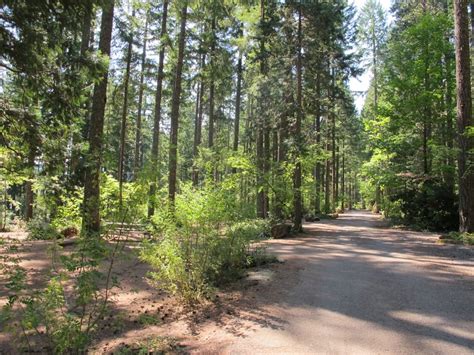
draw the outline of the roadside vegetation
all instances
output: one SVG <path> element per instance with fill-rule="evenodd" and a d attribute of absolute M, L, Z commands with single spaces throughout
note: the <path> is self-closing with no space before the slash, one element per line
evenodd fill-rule
<path fill-rule="evenodd" d="M 474 221 L 474 138 L 471 81 L 474 6 L 465 0 L 392 1 L 391 17 L 377 0 L 368 0 L 359 11 L 347 1 L 267 1 L 121 0 L 4 0 L 0 6 L 0 260 L 1 330 L 17 337 L 20 351 L 41 346 L 49 353 L 85 352 L 98 334 L 105 331 L 104 319 L 114 312 L 111 297 L 122 288 L 116 265 L 133 258 L 136 267 L 147 267 L 146 283 L 190 309 L 214 300 L 219 290 L 246 276 L 246 270 L 277 261 L 265 248 L 266 238 L 286 238 L 304 231 L 302 224 L 337 218 L 351 208 L 367 209 L 410 228 L 446 232 L 445 242 L 473 245 Z M 358 110 L 350 82 L 365 72 L 371 78 L 364 105 Z M 168 338 L 157 338 L 138 348 L 180 347 Z M 155 315 L 143 314 L 134 321 L 142 325 L 155 325 Z M 124 320 L 114 320 L 112 335 L 122 332 Z M 26 266 L 34 257 L 41 272 Z M 28 248 L 43 248 L 39 256 Z"/>

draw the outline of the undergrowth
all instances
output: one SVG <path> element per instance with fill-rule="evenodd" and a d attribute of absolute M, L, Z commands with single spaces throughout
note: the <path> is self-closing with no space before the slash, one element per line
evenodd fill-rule
<path fill-rule="evenodd" d="M 269 236 L 270 225 L 267 221 L 259 220 L 239 219 L 234 197 L 223 189 L 216 188 L 197 191 L 186 185 L 176 200 L 173 213 L 162 210 L 154 220 L 155 226 L 154 239 L 144 242 L 140 258 L 152 266 L 153 270 L 150 275 L 160 288 L 164 289 L 176 296 L 186 303 L 191 304 L 211 296 L 216 286 L 240 277 L 246 267 L 261 264 L 270 260 L 262 247 L 258 246 L 258 241 Z"/>

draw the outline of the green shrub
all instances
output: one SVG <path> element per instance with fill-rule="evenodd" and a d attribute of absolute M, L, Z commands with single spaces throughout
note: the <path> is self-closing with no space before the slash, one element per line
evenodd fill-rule
<path fill-rule="evenodd" d="M 474 233 L 464 233 L 456 232 L 452 232 L 448 234 L 449 238 L 463 243 L 464 244 L 470 245 L 474 245 Z"/>
<path fill-rule="evenodd" d="M 79 238 L 76 251 L 59 256 L 60 246 L 56 243 L 50 248 L 52 259 L 51 278 L 46 287 L 31 293 L 26 282 L 28 271 L 20 267 L 20 258 L 9 255 L 8 251 L 17 252 L 18 248 L 13 249 L 13 245 L 0 245 L 4 255 L 0 259 L 0 270 L 6 279 L 6 287 L 9 291 L 8 303 L 4 306 L 0 314 L 0 322 L 4 328 L 17 338 L 16 346 L 21 353 L 46 346 L 46 352 L 58 354 L 83 353 L 93 333 L 107 308 L 111 288 L 117 284 L 112 275 L 112 268 L 115 259 L 122 248 L 120 241 L 110 248 L 101 238 Z"/>
<path fill-rule="evenodd" d="M 438 231 L 442 231 L 457 230 L 459 226 L 458 207 L 457 198 L 447 185 L 438 179 L 421 176 L 407 179 L 404 190 L 392 197 L 392 201 L 399 201 L 402 221 L 408 225 L 423 229 Z"/>
<path fill-rule="evenodd" d="M 32 240 L 54 240 L 59 238 L 60 234 L 53 225 L 38 218 L 35 218 L 27 223 L 28 238 Z"/>
<path fill-rule="evenodd" d="M 79 189 L 72 192 L 66 197 L 61 205 L 57 206 L 56 212 L 54 218 L 51 223 L 51 225 L 58 230 L 60 230 L 71 227 L 74 227 L 79 230 L 81 226 L 82 216 L 82 212 L 80 207 L 82 203 L 83 195 L 83 189 Z"/>
<path fill-rule="evenodd" d="M 403 216 L 401 207 L 402 201 L 400 200 L 390 200 L 386 199 L 384 202 L 382 212 L 384 217 L 392 219 L 395 223 L 401 221 L 402 217 Z"/>
<path fill-rule="evenodd" d="M 155 229 L 155 241 L 146 241 L 141 251 L 141 259 L 149 263 L 154 270 L 150 275 L 158 284 L 158 286 L 179 297 L 185 302 L 190 303 L 209 296 L 215 287 L 220 283 L 240 275 L 242 270 L 252 262 L 248 258 L 252 251 L 252 242 L 268 236 L 270 225 L 264 221 L 247 220 L 239 221 L 235 201 L 224 189 L 209 189 L 202 191 L 195 191 L 189 186 L 184 186 L 181 194 L 177 196 L 173 215 L 166 209 L 161 210 L 154 219 Z"/>

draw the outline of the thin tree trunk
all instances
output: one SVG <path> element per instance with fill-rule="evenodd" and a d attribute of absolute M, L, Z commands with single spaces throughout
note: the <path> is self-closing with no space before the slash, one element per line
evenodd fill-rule
<path fill-rule="evenodd" d="M 27 164 L 29 172 L 28 180 L 26 180 L 25 185 L 25 220 L 28 221 L 33 218 L 34 194 L 33 189 L 33 185 L 35 162 L 36 153 L 37 147 L 36 140 L 33 136 L 34 132 L 29 139 L 29 146 Z"/>
<path fill-rule="evenodd" d="M 264 156 L 264 141 L 263 112 L 264 90 L 262 87 L 261 92 L 262 97 L 260 104 L 260 116 L 257 125 L 256 150 L 257 166 L 257 218 L 266 218 L 265 209 L 265 205 L 264 178 L 265 165 Z M 265 62 L 264 58 L 265 46 L 264 33 L 261 33 L 260 48 L 260 74 L 265 75 Z M 265 13 L 264 0 L 260 0 L 260 20 L 262 24 L 262 29 L 265 21 Z"/>
<path fill-rule="evenodd" d="M 332 152 L 331 150 L 332 156 L 331 162 L 332 176 L 332 208 L 336 208 L 337 198 L 337 190 L 336 186 L 337 184 L 336 161 L 336 129 L 335 116 L 334 112 L 331 111 L 330 116 L 331 114 L 331 142 L 332 142 L 331 146 Z"/>
<path fill-rule="evenodd" d="M 295 136 L 297 147 L 298 157 L 301 153 L 301 126 L 303 114 L 302 99 L 302 6 L 300 1 L 298 8 L 298 27 L 297 31 L 298 41 L 298 48 L 296 68 L 297 82 L 297 88 L 296 92 L 297 98 L 297 111 L 295 129 Z M 302 194 L 301 190 L 302 178 L 302 171 L 301 162 L 297 159 L 295 166 L 294 175 L 294 219 L 293 223 L 295 232 L 302 232 Z"/>
<path fill-rule="evenodd" d="M 453 103 L 452 93 L 453 91 L 452 83 L 453 83 L 451 72 L 451 63 L 452 63 L 450 55 L 446 53 L 445 58 L 446 73 L 445 92 L 446 120 L 446 146 L 448 149 L 448 155 L 446 160 L 449 170 L 445 174 L 445 180 L 447 185 L 452 193 L 454 193 L 455 183 L 455 164 L 453 156 L 454 142 L 453 131 L 453 120 L 451 108 Z"/>
<path fill-rule="evenodd" d="M 204 105 L 203 101 L 204 97 L 204 80 L 202 77 L 199 84 L 196 101 L 195 124 L 194 140 L 193 149 L 193 157 L 194 161 L 197 159 L 202 138 L 202 125 L 203 109 Z M 199 170 L 197 166 L 193 163 L 193 170 L 192 174 L 193 186 L 198 186 L 199 180 Z M 203 53 L 200 66 L 202 71 L 205 66 L 205 55 Z"/>
<path fill-rule="evenodd" d="M 265 177 L 264 192 L 264 215 L 267 216 L 270 210 L 268 189 L 268 185 L 269 185 L 267 180 L 269 175 L 270 167 L 270 129 L 267 117 L 265 117 L 264 130 L 264 173 Z"/>
<path fill-rule="evenodd" d="M 154 122 L 152 143 L 151 158 L 152 179 L 149 188 L 148 218 L 154 215 L 155 207 L 155 200 L 154 202 L 158 180 L 158 166 L 159 144 L 161 113 L 162 90 L 164 75 L 165 38 L 167 31 L 167 24 L 168 6 L 169 0 L 164 0 L 163 3 L 162 17 L 160 35 L 160 49 L 158 61 L 157 84 L 155 95 Z"/>
<path fill-rule="evenodd" d="M 126 139 L 128 108 L 128 94 L 129 84 L 131 65 L 132 49 L 133 41 L 133 33 L 134 32 L 130 31 L 128 41 L 128 45 L 126 57 L 126 67 L 124 79 L 124 94 L 122 110 L 121 121 L 120 141 L 119 160 L 118 174 L 119 190 L 119 205 L 122 209 L 123 199 L 123 191 L 124 165 L 125 151 Z M 132 14 L 132 18 L 134 18 L 135 10 L 133 10 Z"/>
<path fill-rule="evenodd" d="M 143 43 L 143 47 L 141 59 L 141 68 L 140 77 L 139 92 L 137 114 L 136 126 L 135 145 L 134 168 L 134 177 L 135 179 L 141 166 L 142 164 L 142 136 L 141 132 L 142 128 L 142 112 L 144 88 L 145 67 L 146 63 L 147 47 L 148 23 L 149 15 L 147 11 L 146 15 L 144 33 Z"/>
<path fill-rule="evenodd" d="M 210 77 L 209 100 L 209 117 L 208 140 L 208 145 L 211 149 L 214 145 L 214 124 L 215 119 L 214 115 L 215 111 L 215 71 L 215 60 L 216 34 L 215 35 L 216 27 L 216 19 L 213 15 L 211 26 L 212 35 L 212 39 L 210 51 L 210 63 L 211 73 Z"/>
<path fill-rule="evenodd" d="M 233 150 L 236 151 L 238 150 L 239 142 L 240 115 L 241 107 L 241 93 L 242 71 L 242 56 L 240 53 L 237 66 L 237 80 L 236 97 L 236 101 L 235 106 L 236 104 L 235 112 L 233 146 Z"/>
<path fill-rule="evenodd" d="M 348 209 L 351 210 L 352 210 L 353 206 L 353 196 L 352 198 L 353 192 L 353 184 L 352 173 L 349 169 L 349 178 L 348 195 Z"/>
<path fill-rule="evenodd" d="M 330 170 L 331 168 L 330 159 L 326 159 L 325 180 L 325 200 L 324 209 L 326 214 L 329 214 L 331 210 L 330 197 L 331 174 Z M 330 144 L 328 139 L 326 150 L 329 152 L 331 149 Z"/>
<path fill-rule="evenodd" d="M 346 195 L 345 188 L 345 157 L 344 144 L 344 140 L 342 143 L 342 160 L 341 179 L 341 208 L 342 212 L 344 212 L 345 206 L 345 193 Z"/>
<path fill-rule="evenodd" d="M 467 136 L 467 128 L 473 125 L 472 112 L 472 104 L 470 74 L 470 62 L 469 39 L 467 0 L 455 0 L 454 4 L 456 59 L 457 104 L 457 117 L 459 152 L 458 161 L 459 183 L 459 204 L 460 232 L 466 232 L 470 233 L 474 232 L 474 169 L 472 169 L 473 162 L 470 158 L 469 153 L 474 147 L 474 138 Z"/>
<path fill-rule="evenodd" d="M 315 120 L 316 140 L 317 149 L 320 150 L 321 138 L 321 102 L 320 104 L 321 99 L 320 76 L 319 72 L 318 72 L 316 80 L 317 81 L 316 86 L 316 116 Z M 320 214 L 321 210 L 321 163 L 318 161 L 315 168 L 315 214 Z"/>
<path fill-rule="evenodd" d="M 378 77 L 377 64 L 378 54 L 375 35 L 373 31 L 372 36 L 372 44 L 373 66 L 373 71 L 374 79 L 373 77 L 374 85 L 374 119 L 376 118 L 378 110 Z M 380 198 L 380 186 L 378 182 L 376 182 L 376 188 L 375 186 L 376 191 L 375 198 L 375 207 L 374 211 L 379 214 Z"/>
<path fill-rule="evenodd" d="M 429 103 L 426 103 L 426 106 L 424 107 L 423 118 L 423 173 L 427 176 L 430 172 L 430 168 L 429 149 L 428 142 L 430 138 L 431 134 L 431 107 Z M 425 42 L 424 49 L 425 60 L 424 81 L 424 86 L 425 92 L 430 92 L 429 55 L 427 45 Z"/>
<path fill-rule="evenodd" d="M 80 149 L 76 148 L 77 144 L 81 142 L 83 138 L 81 132 L 79 131 L 73 133 L 72 142 L 73 147 L 71 156 L 70 169 L 72 179 L 71 180 L 71 185 L 83 185 L 83 169 L 80 165 L 80 161 L 81 153 Z M 82 65 L 85 65 L 86 53 L 90 50 L 92 21 L 93 15 L 93 7 L 91 2 L 87 2 L 84 9 L 84 15 L 81 33 L 81 43 L 80 56 L 84 61 Z M 86 126 L 90 115 L 90 99 L 84 106 L 85 110 L 84 115 L 84 126 Z M 90 90 L 87 90 L 87 96 L 90 96 Z"/>
<path fill-rule="evenodd" d="M 86 235 L 90 236 L 100 234 L 100 175 L 102 148 L 102 144 L 104 121 L 104 116 L 107 92 L 108 72 L 108 68 L 106 68 L 103 73 L 100 81 L 94 86 L 94 90 L 89 133 L 89 141 L 88 164 L 86 170 L 84 194 L 84 207 L 83 230 Z M 110 56 L 110 48 L 113 24 L 114 0 L 109 0 L 102 5 L 101 33 L 100 31 L 99 49 L 102 55 Z"/>
<path fill-rule="evenodd" d="M 182 78 L 182 73 L 184 58 L 186 31 L 187 9 L 187 1 L 186 1 L 181 11 L 180 30 L 178 45 L 178 54 L 172 99 L 171 116 L 171 127 L 169 153 L 169 177 L 168 181 L 169 185 L 168 187 L 170 207 L 174 210 L 174 205 L 176 192 L 177 174 L 177 152 L 178 138 L 179 116 Z"/>
<path fill-rule="evenodd" d="M 336 155 L 335 174 L 335 180 L 334 178 L 335 186 L 334 184 L 335 190 L 334 208 L 336 208 L 339 200 L 339 193 L 340 173 L 340 155 L 339 151 L 340 149 L 339 144 L 339 140 L 337 140 L 336 147 L 337 145 L 336 151 Z"/>

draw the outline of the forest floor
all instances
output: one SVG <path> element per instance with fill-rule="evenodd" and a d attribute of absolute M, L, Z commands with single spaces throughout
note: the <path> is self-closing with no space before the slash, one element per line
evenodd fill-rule
<path fill-rule="evenodd" d="M 126 346 L 137 349 L 155 341 L 161 342 L 173 352 L 196 353 L 332 353 L 368 354 L 373 353 L 438 353 L 473 354 L 474 347 L 474 248 L 465 246 L 436 244 L 440 235 L 388 228 L 380 217 L 367 212 L 353 211 L 342 215 L 337 219 L 305 224 L 305 233 L 290 239 L 267 241 L 268 250 L 283 262 L 248 271 L 247 277 L 218 292 L 216 300 L 192 310 L 183 309 L 172 299 L 149 285 L 145 277 L 148 267 L 136 258 L 133 248 L 129 248 L 129 257 L 121 259 L 116 268 L 121 287 L 113 290 L 112 310 L 103 322 L 90 350 L 92 354 L 112 353 Z M 21 255 L 24 259 L 23 265 L 32 272 L 31 281 L 33 287 L 40 286 L 49 277 L 45 271 L 49 264 L 45 242 L 22 242 Z M 12 353 L 12 339 L 5 333 L 0 333 L 0 353 Z M 0 302 L 4 301 L 4 287 L 0 284 Z"/>

